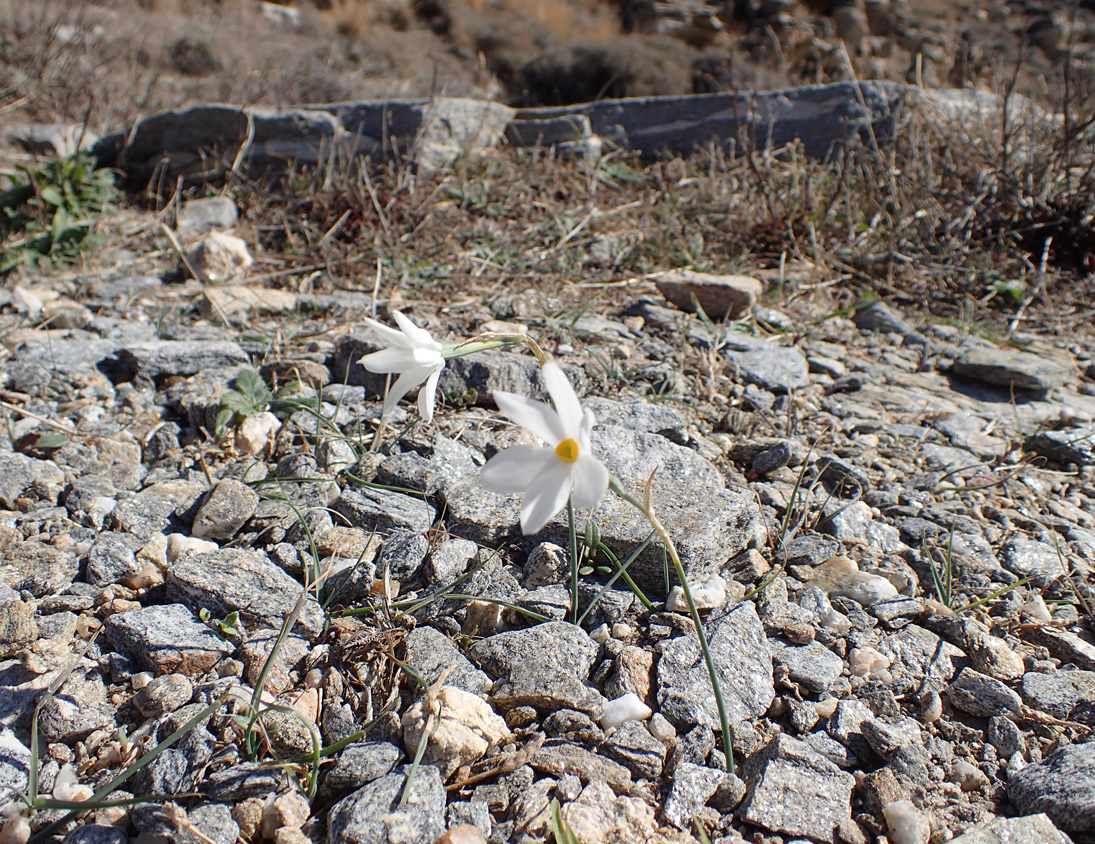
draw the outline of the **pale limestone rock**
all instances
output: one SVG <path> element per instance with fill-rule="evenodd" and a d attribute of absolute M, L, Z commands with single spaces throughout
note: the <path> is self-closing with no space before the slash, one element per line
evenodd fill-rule
<path fill-rule="evenodd" d="M 446 779 L 461 766 L 477 761 L 492 747 L 509 736 L 509 730 L 503 718 L 495 713 L 487 702 L 478 696 L 452 686 L 445 686 L 432 696 L 437 701 L 432 715 L 427 719 L 429 700 L 424 698 L 411 707 L 402 718 L 403 735 L 406 748 L 416 749 L 424 731 L 429 731 L 429 744 L 422 759 L 425 763 L 434 764 L 441 770 L 442 780 Z M 434 719 L 438 719 L 436 729 L 433 725 Z"/>

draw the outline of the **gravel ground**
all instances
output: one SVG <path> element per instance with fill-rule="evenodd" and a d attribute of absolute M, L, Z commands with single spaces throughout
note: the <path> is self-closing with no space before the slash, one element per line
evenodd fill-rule
<path fill-rule="evenodd" d="M 1095 840 L 1095 652 L 1090 609 L 1095 602 L 1095 348 L 1033 334 L 1014 347 L 876 305 L 820 321 L 806 298 L 776 310 L 753 303 L 734 324 L 716 326 L 675 308 L 649 284 L 586 310 L 563 337 L 542 317 L 466 311 L 459 325 L 431 306 L 402 308 L 446 342 L 480 331 L 519 330 L 558 338 L 549 348 L 595 413 L 594 451 L 636 496 L 653 470 L 652 502 L 677 544 L 697 597 L 730 717 L 736 771 L 728 773 L 711 688 L 688 609 L 666 587 L 661 549 L 640 550 L 630 571 L 652 607 L 618 581 L 602 593 L 604 553 L 577 585 L 583 623 L 573 625 L 565 511 L 534 536 L 520 535 L 517 498 L 483 491 L 478 469 L 495 451 L 524 439 L 493 404 L 496 389 L 540 395 L 539 369 L 531 355 L 494 351 L 448 362 L 434 421 L 424 425 L 408 402 L 395 411 L 374 451 L 383 382 L 355 362 L 383 344 L 362 321 L 372 297 L 351 293 L 294 297 L 310 323 L 250 312 L 246 330 L 199 311 L 166 325 L 161 297 L 201 298 L 199 285 L 107 272 L 59 298 L 46 279 L 4 294 L 4 308 L 49 323 L 7 333 L 0 373 L 7 429 L 0 437 L 0 783 L 27 789 L 33 708 L 39 706 L 37 790 L 58 799 L 85 799 L 182 726 L 185 733 L 112 794 L 153 796 L 154 802 L 96 810 L 49 833 L 66 841 L 489 842 L 544 841 L 551 835 L 551 800 L 583 843 L 647 841 L 778 842 L 1061 842 Z M 593 514 L 603 543 L 622 560 L 638 550 L 650 529 L 632 510 L 608 497 Z M 237 414 L 217 437 L 218 415 L 234 387 Z M 60 808 L 26 814 L 35 831 L 63 817 Z M 18 815 L 4 826 L 9 842 L 27 830 Z M 256 371 L 280 397 L 256 395 Z M 262 718 L 249 720 L 261 684 Z"/>

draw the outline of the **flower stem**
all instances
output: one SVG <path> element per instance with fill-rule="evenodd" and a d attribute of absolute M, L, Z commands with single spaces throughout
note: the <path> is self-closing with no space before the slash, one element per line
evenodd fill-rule
<path fill-rule="evenodd" d="M 571 606 L 572 619 L 573 623 L 578 624 L 578 576 L 579 572 L 578 545 L 575 522 L 575 516 L 572 498 L 567 499 L 567 509 L 570 544 Z"/>
<path fill-rule="evenodd" d="M 723 751 L 725 756 L 728 772 L 734 775 L 735 771 L 732 749 L 732 736 L 725 704 L 717 674 L 704 628 L 679 556 L 671 537 L 651 508 L 631 495 L 614 475 L 610 475 L 609 485 L 618 496 L 641 512 L 661 539 L 673 564 L 677 578 L 681 585 L 697 635 L 700 647 L 709 675 L 715 699 L 721 727 Z"/>

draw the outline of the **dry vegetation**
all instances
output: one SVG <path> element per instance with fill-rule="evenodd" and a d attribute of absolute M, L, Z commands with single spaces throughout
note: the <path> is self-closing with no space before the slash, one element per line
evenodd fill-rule
<path fill-rule="evenodd" d="M 795 147 L 728 160 L 720 150 L 703 150 L 686 160 L 645 161 L 616 152 L 595 164 L 557 159 L 550 151 L 501 150 L 430 179 L 417 178 L 400 161 L 333 174 L 323 169 L 260 185 L 240 178 L 230 185 L 196 186 L 177 196 L 130 197 L 155 211 L 184 196 L 224 189 L 236 198 L 275 284 L 372 290 L 379 265 L 387 285 L 409 297 L 455 302 L 485 299 L 496 317 L 533 304 L 547 311 L 596 295 L 608 299 L 650 274 L 682 265 L 710 271 L 763 272 L 784 295 L 821 297 L 829 310 L 850 307 L 869 295 L 920 305 L 967 323 L 988 320 L 1014 332 L 1033 314 L 1061 332 L 1086 328 L 1093 297 L 1095 162 L 1091 126 L 1095 98 L 1064 61 L 1059 80 L 1045 80 L 1043 88 L 1063 91 L 1062 121 L 1051 131 L 988 115 L 989 130 L 973 138 L 911 114 L 890 147 L 849 149 L 827 163 L 806 160 Z M 7 120 L 84 118 L 101 127 L 159 108 L 217 100 L 263 103 L 362 97 L 374 78 L 378 95 L 485 92 L 517 67 L 514 57 L 527 43 L 566 44 L 580 31 L 585 45 L 619 31 L 605 4 L 488 0 L 466 2 L 338 0 L 304 11 L 300 29 L 276 25 L 243 0 L 129 0 L 58 2 L 0 5 L 0 116 Z M 998 73 L 999 89 L 1008 95 L 1030 81 L 1022 55 L 1009 74 Z M 414 53 L 413 46 L 447 38 L 450 50 Z M 639 44 L 644 35 L 609 38 L 610 44 Z M 548 297 L 543 301 L 513 295 L 531 289 Z M 469 68 L 461 43 L 480 54 Z M 228 53 L 223 45 L 233 39 L 242 49 Z"/>

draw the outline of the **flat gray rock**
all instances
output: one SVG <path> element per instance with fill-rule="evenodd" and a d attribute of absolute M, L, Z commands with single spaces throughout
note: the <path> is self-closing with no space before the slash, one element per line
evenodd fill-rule
<path fill-rule="evenodd" d="M 159 673 L 177 673 L 193 678 L 210 670 L 221 658 L 233 654 L 235 647 L 199 621 L 187 607 L 179 604 L 153 606 L 110 615 L 105 622 L 105 638 L 119 651 L 135 659 L 141 667 Z"/>
<path fill-rule="evenodd" d="M 176 510 L 189 508 L 208 487 L 203 483 L 185 480 L 172 480 L 150 485 L 130 497 L 121 499 L 111 514 L 111 521 L 119 530 L 131 533 L 140 538 L 146 540 L 159 533 L 170 533 L 184 528 L 175 515 Z"/>
<path fill-rule="evenodd" d="M 591 712 L 605 701 L 600 693 L 585 684 L 599 651 L 599 646 L 579 627 L 562 621 L 545 623 L 528 629 L 500 633 L 481 640 L 473 645 L 468 654 L 495 680 L 491 695 L 492 702 L 502 711 L 527 705 L 546 710 L 569 709 Z"/>
<path fill-rule="evenodd" d="M 632 720 L 626 722 L 616 729 L 599 745 L 598 752 L 627 768 L 635 778 L 656 781 L 664 768 L 667 752 L 666 744 L 652 735 L 644 722 Z"/>
<path fill-rule="evenodd" d="M 322 798 L 329 801 L 340 798 L 390 773 L 405 758 L 401 748 L 389 742 L 378 741 L 355 742 L 346 746 L 333 766 L 326 771 L 319 793 Z"/>
<path fill-rule="evenodd" d="M 262 623 L 278 628 L 293 609 L 304 587 L 286 573 L 263 552 L 238 549 L 222 549 L 217 551 L 186 555 L 173 562 L 165 580 L 169 599 L 188 606 L 196 613 L 202 608 L 208 609 L 214 617 L 223 617 L 236 610 L 245 624 Z M 294 629 L 303 635 L 316 637 L 324 628 L 324 612 L 310 593 Z"/>
<path fill-rule="evenodd" d="M 671 787 L 662 810 L 662 819 L 678 829 L 687 829 L 696 815 L 726 778 L 726 772 L 708 767 L 684 762 L 677 766 L 673 774 Z"/>
<path fill-rule="evenodd" d="M 192 536 L 220 541 L 229 541 L 254 514 L 259 503 L 259 495 L 250 487 L 236 479 L 229 478 L 219 481 L 216 485 L 203 499 L 195 516 L 192 529 Z"/>
<path fill-rule="evenodd" d="M 752 602 L 743 602 L 708 620 L 705 628 L 731 725 L 739 721 L 756 719 L 766 711 L 775 697 L 772 661 L 762 625 Z M 721 728 L 710 678 L 695 634 L 669 640 L 658 663 L 657 711 L 678 725 L 703 725 L 718 732 Z"/>
<path fill-rule="evenodd" d="M 238 223 L 238 213 L 235 202 L 227 197 L 209 197 L 184 201 L 177 212 L 176 226 L 180 233 L 190 235 L 201 234 L 214 229 L 230 229 Z"/>
<path fill-rule="evenodd" d="M 13 792 L 27 789 L 31 757 L 29 749 L 21 743 L 14 732 L 8 726 L 0 726 L 0 808 L 12 803 Z"/>
<path fill-rule="evenodd" d="M 1056 671 L 1049 673 L 1028 672 L 1024 674 L 1021 686 L 1021 693 L 1027 704 L 1033 708 L 1047 713 L 1059 719 L 1071 721 L 1095 727 L 1095 671 Z"/>
<path fill-rule="evenodd" d="M 834 841 L 836 829 L 842 821 L 851 818 L 851 799 L 855 778 L 812 750 L 808 745 L 785 734 L 779 734 L 762 749 L 747 759 L 742 774 L 748 790 L 738 810 L 739 817 L 744 821 L 770 831 L 792 836 L 803 836 L 818 841 Z"/>
<path fill-rule="evenodd" d="M 1021 535 L 1017 535 L 1008 540 L 999 550 L 998 557 L 1004 568 L 1021 577 L 1031 576 L 1035 585 L 1042 586 L 1050 581 L 1067 573 L 1061 552 L 1052 544 L 1029 539 Z"/>
<path fill-rule="evenodd" d="M 397 839 L 403 844 L 434 844 L 445 831 L 446 795 L 438 767 L 424 764 L 417 769 L 408 799 L 402 808 L 399 804 L 409 773 L 405 766 L 366 785 L 341 800 L 332 807 L 328 819 L 328 841 L 332 844 L 379 844 Z"/>
<path fill-rule="evenodd" d="M 775 666 L 786 669 L 790 680 L 800 685 L 810 693 L 819 693 L 827 690 L 837 681 L 844 669 L 844 660 L 818 642 L 814 641 L 802 646 L 773 647 L 772 660 Z"/>
<path fill-rule="evenodd" d="M 632 786 L 631 774 L 627 768 L 600 755 L 575 744 L 565 743 L 546 743 L 532 758 L 529 764 L 536 770 L 554 777 L 570 774 L 578 776 L 583 783 L 599 782 L 607 784 L 616 794 L 624 794 L 629 792 Z"/>
<path fill-rule="evenodd" d="M 1007 796 L 1022 814 L 1045 813 L 1058 828 L 1067 832 L 1090 832 L 1095 830 L 1095 742 L 1065 746 L 1037 764 L 1029 765 L 1013 775 L 1008 782 Z"/>
<path fill-rule="evenodd" d="M 336 509 L 348 519 L 353 526 L 384 532 L 401 529 L 424 533 L 428 531 L 437 516 L 437 510 L 422 498 L 382 489 L 359 487 L 344 490 L 336 505 Z"/>
<path fill-rule="evenodd" d="M 767 341 L 756 341 L 746 342 L 731 334 L 731 339 L 727 341 L 723 354 L 727 361 L 726 369 L 732 374 L 736 372 L 744 383 L 753 384 L 771 393 L 783 394 L 804 388 L 809 382 L 808 364 L 805 357 L 799 349 Z"/>
<path fill-rule="evenodd" d="M 1016 818 L 997 818 L 990 822 L 951 839 L 950 844 L 1072 844 L 1071 839 L 1057 829 L 1045 813 Z"/>
<path fill-rule="evenodd" d="M 1071 373 L 1068 368 L 1057 362 L 1032 354 L 1005 347 L 990 348 L 978 346 L 964 352 L 952 365 L 952 371 L 955 375 L 980 381 L 989 384 L 1044 394 L 1050 390 L 1063 385 Z"/>
<path fill-rule="evenodd" d="M 248 356 L 240 346 L 233 342 L 220 340 L 197 343 L 187 341 L 157 340 L 125 346 L 118 350 L 118 367 L 123 368 L 132 367 L 133 375 L 140 374 L 154 380 L 167 376 L 190 376 L 204 371 L 242 365 L 249 362 Z"/>

